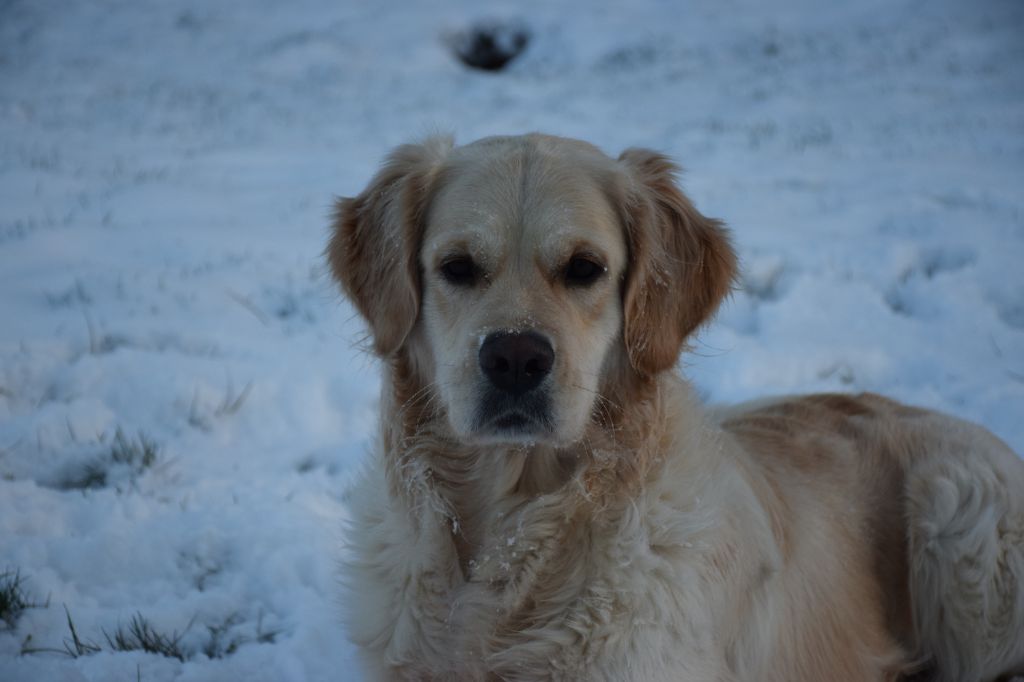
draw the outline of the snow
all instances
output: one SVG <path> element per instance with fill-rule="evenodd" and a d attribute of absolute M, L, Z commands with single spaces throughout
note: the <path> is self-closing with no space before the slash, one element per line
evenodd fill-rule
<path fill-rule="evenodd" d="M 700 208 L 730 224 L 746 270 L 744 284 L 682 365 L 710 401 L 736 401 L 767 394 L 822 390 L 873 390 L 979 421 L 1024 453 L 1024 31 L 1024 5 L 1011 1 L 877 0 L 823 8 L 809 1 L 507 3 L 486 11 L 468 0 L 441 4 L 163 0 L 34 3 L 14 0 L 0 7 L 0 569 L 19 569 L 39 603 L 0 635 L 0 680 L 358 680 L 353 649 L 344 639 L 335 598 L 346 487 L 374 432 L 378 374 L 373 360 L 358 347 L 365 330 L 327 278 L 322 258 L 332 197 L 359 192 L 389 147 L 441 129 L 466 142 L 488 134 L 542 131 L 587 139 L 614 154 L 628 146 L 658 147 L 686 165 L 685 186 Z M 532 45 L 501 74 L 471 72 L 450 56 L 445 41 L 466 26 L 503 16 L 531 27 Z M 110 651 L 104 639 L 138 613 L 197 653 L 219 625 L 238 648 L 218 659 L 195 653 L 184 662 L 150 653 Z M 130 444 L 145 436 L 160 449 L 151 467 L 111 460 L 117 429 Z M 104 646 L 103 652 L 74 658 L 51 653 L 18 654 L 25 645 L 62 650 L 69 635 L 65 606 L 82 638 Z M 98 462 L 111 470 L 103 486 L 68 487 Z"/>

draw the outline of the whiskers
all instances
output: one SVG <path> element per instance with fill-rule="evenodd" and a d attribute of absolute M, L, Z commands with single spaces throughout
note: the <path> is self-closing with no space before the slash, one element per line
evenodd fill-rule
<path fill-rule="evenodd" d="M 438 382 L 431 381 L 426 382 L 395 408 L 394 419 L 402 434 L 401 444 L 404 450 L 412 441 L 419 436 L 435 422 L 437 418 L 445 412 L 445 408 L 441 399 L 441 388 L 449 386 Z M 404 427 L 411 422 L 414 426 L 413 430 Z M 414 411 L 418 410 L 419 414 L 413 415 Z"/>
<path fill-rule="evenodd" d="M 597 390 L 586 387 L 575 383 L 571 383 L 570 387 L 593 395 L 595 399 L 595 406 L 599 413 L 603 426 L 613 431 L 618 430 L 615 426 L 615 415 L 623 412 L 623 406 Z"/>

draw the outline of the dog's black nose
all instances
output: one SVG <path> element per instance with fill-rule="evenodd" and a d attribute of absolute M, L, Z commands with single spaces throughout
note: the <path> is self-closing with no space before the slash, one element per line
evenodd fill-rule
<path fill-rule="evenodd" d="M 495 387 L 516 396 L 520 395 L 536 387 L 549 374 L 554 361 L 554 352 L 550 343 L 540 334 L 533 332 L 516 333 L 496 332 L 487 336 L 479 351 L 479 362 L 481 369 Z"/>

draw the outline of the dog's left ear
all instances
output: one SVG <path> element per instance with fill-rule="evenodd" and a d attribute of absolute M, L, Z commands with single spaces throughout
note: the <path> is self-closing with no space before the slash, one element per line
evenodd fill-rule
<path fill-rule="evenodd" d="M 440 166 L 452 147 L 451 137 L 432 137 L 423 143 L 402 145 L 391 152 L 381 169 L 358 197 L 339 199 L 336 204 L 333 232 L 326 254 L 332 273 L 370 326 L 375 351 L 382 357 L 390 356 L 402 347 L 418 316 L 420 301 L 420 274 L 417 260 L 427 212 Z"/>
<path fill-rule="evenodd" d="M 627 176 L 627 181 L 618 198 L 629 249 L 629 269 L 624 296 L 624 340 L 631 364 L 642 376 L 651 376 L 674 366 L 688 336 L 709 319 L 731 289 L 737 268 L 736 256 L 731 246 L 727 230 L 721 222 L 702 216 L 677 186 L 675 176 L 679 169 L 664 155 L 645 149 L 628 149 L 618 158 Z"/>

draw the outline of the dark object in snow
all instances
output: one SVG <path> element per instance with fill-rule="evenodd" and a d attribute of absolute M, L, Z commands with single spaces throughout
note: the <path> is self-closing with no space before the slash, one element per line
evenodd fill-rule
<path fill-rule="evenodd" d="M 520 24 L 496 22 L 485 22 L 476 24 L 468 29 L 452 36 L 451 45 L 457 57 L 469 67 L 490 71 L 499 71 L 524 50 L 529 41 L 530 35 L 527 29 Z"/>

